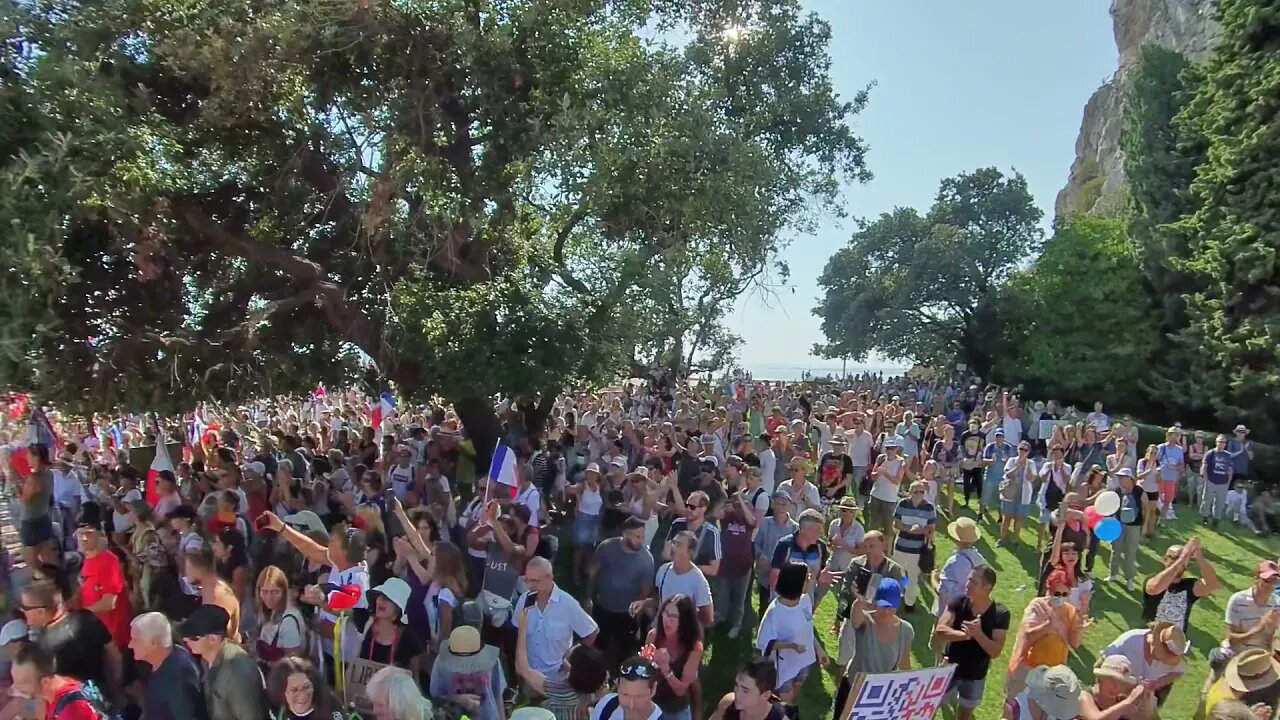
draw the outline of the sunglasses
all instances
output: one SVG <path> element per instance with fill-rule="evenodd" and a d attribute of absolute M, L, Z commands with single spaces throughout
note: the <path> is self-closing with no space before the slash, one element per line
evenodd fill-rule
<path fill-rule="evenodd" d="M 1052 597 L 1058 597 L 1065 598 L 1070 596 L 1070 591 L 1064 592 L 1056 592 L 1052 593 Z"/>
<path fill-rule="evenodd" d="M 620 670 L 620 677 L 631 680 L 639 679 L 650 680 L 656 678 L 656 670 L 653 666 L 646 663 L 629 663 L 623 665 Z"/>
<path fill-rule="evenodd" d="M 704 506 L 696 503 L 686 503 L 686 508 L 691 510 L 694 509 L 698 509 Z"/>

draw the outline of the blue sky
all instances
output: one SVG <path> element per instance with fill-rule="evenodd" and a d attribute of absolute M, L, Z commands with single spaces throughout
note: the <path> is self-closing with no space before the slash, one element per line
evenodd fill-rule
<path fill-rule="evenodd" d="M 1052 219 L 1054 197 L 1066 181 L 1086 100 L 1115 69 L 1117 60 L 1108 0 L 1031 1 L 1023 0 L 970 0 L 962 3 L 933 0 L 806 0 L 805 5 L 832 24 L 833 79 L 838 93 L 848 97 L 875 80 L 868 107 L 856 120 L 856 130 L 868 142 L 872 183 L 846 188 L 846 206 L 851 217 L 876 216 L 897 206 L 928 207 L 942 178 L 986 166 L 1023 172 L 1048 224 Z M 789 284 L 764 303 L 759 295 L 741 299 L 731 325 L 744 339 L 739 358 L 760 377 L 767 367 L 789 366 L 839 368 L 839 362 L 823 361 L 808 354 L 813 343 L 823 340 L 818 319 L 810 313 L 818 294 L 816 280 L 829 256 L 848 241 L 852 220 L 827 219 L 816 235 L 797 238 L 785 255 L 793 273 Z"/>

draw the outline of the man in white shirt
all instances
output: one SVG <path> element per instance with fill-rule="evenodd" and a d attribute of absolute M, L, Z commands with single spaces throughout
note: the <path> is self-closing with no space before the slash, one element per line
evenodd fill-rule
<path fill-rule="evenodd" d="M 519 599 L 516 607 L 527 616 L 527 660 L 530 667 L 546 676 L 552 676 L 559 671 L 565 655 L 573 645 L 575 636 L 585 645 L 593 644 L 598 633 L 598 625 L 572 596 L 555 585 L 551 562 L 541 557 L 534 557 L 527 564 L 524 577 L 528 590 Z"/>
<path fill-rule="evenodd" d="M 774 490 L 778 458 L 772 447 L 772 438 L 765 432 L 757 438 L 757 455 L 760 465 L 761 486 L 770 497 Z"/>
<path fill-rule="evenodd" d="M 863 492 L 862 485 L 873 459 L 871 455 L 874 439 L 865 428 L 865 421 L 861 413 L 849 413 L 848 418 L 850 429 L 845 432 L 845 436 L 848 446 L 848 451 L 853 467 L 853 477 L 851 485 L 859 500 L 860 504 L 865 507 L 867 503 L 867 493 Z"/>

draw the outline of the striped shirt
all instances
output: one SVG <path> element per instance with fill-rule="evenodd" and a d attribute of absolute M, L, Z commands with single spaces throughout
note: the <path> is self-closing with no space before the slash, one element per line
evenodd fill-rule
<path fill-rule="evenodd" d="M 917 506 L 912 504 L 909 498 L 899 502 L 894 516 L 901 528 L 895 546 L 896 551 L 915 554 L 921 553 L 926 545 L 927 527 L 937 525 L 937 516 L 934 506 L 926 501 Z M 926 531 L 918 533 L 912 533 L 907 530 L 914 525 L 920 525 Z"/>

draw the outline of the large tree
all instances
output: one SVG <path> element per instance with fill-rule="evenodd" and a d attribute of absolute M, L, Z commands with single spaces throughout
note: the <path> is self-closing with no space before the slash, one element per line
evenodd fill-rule
<path fill-rule="evenodd" d="M 831 257 L 818 281 L 825 293 L 814 313 L 820 317 L 827 344 L 815 347 L 815 352 L 830 358 L 863 359 L 871 352 L 922 363 L 947 365 L 958 360 L 985 377 L 991 370 L 1001 337 L 999 290 L 1012 271 L 1035 255 L 1042 241 L 1041 211 L 1036 208 L 1021 174 L 1007 176 L 992 167 L 943 180 L 932 208 L 924 215 L 911 208 L 899 208 L 872 221 L 861 221 L 849 244 Z"/>
<path fill-rule="evenodd" d="M 1198 166 L 1192 186 L 1193 208 L 1170 228 L 1188 250 L 1178 268 L 1192 276 L 1199 287 L 1187 297 L 1188 326 L 1177 338 L 1181 349 L 1194 360 L 1182 376 L 1170 380 L 1170 391 L 1186 406 L 1212 408 L 1221 422 L 1243 422 L 1268 431 L 1277 430 L 1280 418 L 1280 265 L 1276 262 L 1280 248 L 1280 93 L 1276 92 L 1280 69 L 1280 6 L 1272 0 L 1221 0 L 1216 8 L 1222 33 L 1213 55 L 1204 67 L 1204 78 L 1177 119 L 1208 140 L 1204 162 Z"/>
<path fill-rule="evenodd" d="M 558 389 L 623 368 L 636 331 L 618 312 L 659 266 L 720 253 L 733 274 L 748 277 L 816 210 L 832 210 L 841 183 L 865 178 L 864 146 L 848 126 L 866 98 L 838 99 L 829 80 L 829 27 L 791 0 L 728 2 L 717 0 L 108 0 L 92 3 L 36 0 L 7 6 L 14 35 L 4 70 L 30 98 L 40 125 L 22 139 L 28 156 L 6 164 L 4 185 L 22 190 L 16 202 L 1 201 L 8 253 L 28 262 L 6 264 L 5 288 L 22 283 L 37 301 L 29 311 L 6 313 L 7 337 L 24 339 L 6 354 L 0 380 L 75 410 L 116 404 L 174 411 L 205 397 L 232 400 L 260 393 L 294 391 L 367 373 L 371 385 L 388 381 L 404 396 L 444 395 L 485 445 L 498 433 L 492 395 L 516 396 L 535 424 Z M 42 223 L 30 233 L 11 229 L 11 223 Z"/>
<path fill-rule="evenodd" d="M 1141 401 L 1142 389 L 1162 342 L 1154 307 L 1143 286 L 1137 249 L 1126 233 L 1125 221 L 1081 215 L 1062 222 L 1033 267 L 1011 278 L 1001 301 L 1006 311 L 1005 331 L 1009 336 L 1008 350 L 997 362 L 997 376 L 1005 385 L 1024 384 L 1033 397 L 1053 397 L 1087 406 L 1099 399 L 1131 410 Z"/>

